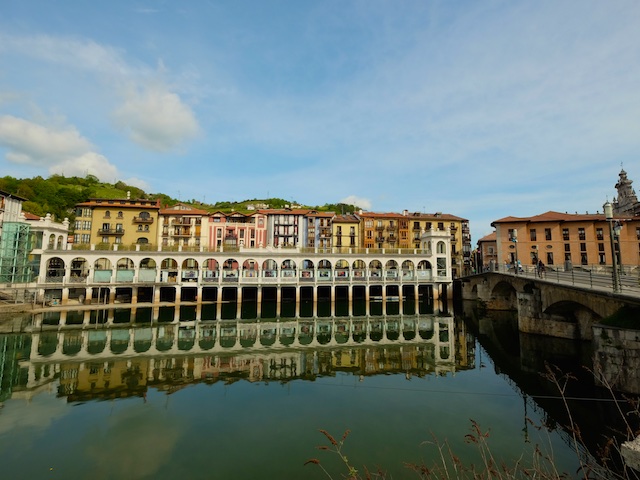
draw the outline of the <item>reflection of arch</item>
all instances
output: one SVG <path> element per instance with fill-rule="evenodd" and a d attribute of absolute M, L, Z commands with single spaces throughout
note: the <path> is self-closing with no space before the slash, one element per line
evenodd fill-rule
<path fill-rule="evenodd" d="M 335 325 L 335 339 L 338 344 L 346 343 L 349 339 L 348 322 L 342 321 L 338 321 Z"/>
<path fill-rule="evenodd" d="M 58 341 L 58 337 L 57 333 L 52 332 L 50 333 L 41 333 L 40 336 L 38 346 L 38 351 L 39 355 L 44 356 L 48 356 L 56 352 Z"/>
<path fill-rule="evenodd" d="M 65 332 L 64 337 L 62 349 L 62 354 L 72 356 L 80 352 L 82 347 L 82 332 Z"/>
<path fill-rule="evenodd" d="M 242 328 L 240 332 L 240 343 L 242 347 L 252 347 L 255 343 L 257 339 L 257 328 L 254 326 L 248 326 Z"/>
<path fill-rule="evenodd" d="M 314 324 L 309 322 L 300 323 L 299 343 L 303 345 L 309 345 L 313 341 L 314 333 Z"/>
<path fill-rule="evenodd" d="M 205 350 L 209 350 L 215 346 L 216 329 L 211 327 L 206 327 L 201 330 L 200 334 L 199 345 L 201 349 Z"/>
<path fill-rule="evenodd" d="M 230 348 L 234 346 L 236 342 L 237 330 L 235 326 L 229 327 L 222 327 L 220 335 L 220 345 L 225 348 Z"/>
<path fill-rule="evenodd" d="M 181 328 L 178 333 L 178 349 L 183 351 L 187 351 L 192 349 L 195 343 L 195 335 L 193 329 L 185 329 Z"/>
<path fill-rule="evenodd" d="M 158 330 L 158 336 L 156 340 L 156 347 L 158 351 L 165 351 L 169 350 L 173 346 L 174 336 L 174 329 L 171 327 L 160 327 Z"/>
<path fill-rule="evenodd" d="M 140 353 L 146 352 L 150 349 L 152 341 L 152 328 L 137 328 L 134 333 L 134 348 L 135 352 Z"/>
<path fill-rule="evenodd" d="M 111 348 L 111 352 L 115 354 L 120 354 L 126 351 L 128 347 L 129 341 L 129 331 L 124 329 L 120 330 L 111 330 L 111 342 L 110 346 Z"/>
<path fill-rule="evenodd" d="M 90 330 L 88 333 L 88 337 L 87 352 L 92 355 L 101 353 L 104 349 L 106 345 L 107 336 L 106 335 L 106 331 L 102 330 Z"/>
<path fill-rule="evenodd" d="M 284 346 L 292 345 L 295 340 L 296 328 L 294 327 L 283 327 L 280 331 L 280 337 L 279 335 L 280 343 Z"/>
<path fill-rule="evenodd" d="M 275 343 L 276 335 L 276 328 L 262 328 L 260 334 L 260 341 L 261 345 L 266 346 L 270 346 Z"/>

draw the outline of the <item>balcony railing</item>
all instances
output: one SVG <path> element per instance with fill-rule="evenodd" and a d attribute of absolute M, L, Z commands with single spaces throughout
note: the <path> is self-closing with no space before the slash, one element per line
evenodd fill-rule
<path fill-rule="evenodd" d="M 143 217 L 137 216 L 133 218 L 133 223 L 140 223 L 147 224 L 151 224 L 154 222 L 154 218 L 150 217 Z"/>
<path fill-rule="evenodd" d="M 109 228 L 102 228 L 98 230 L 99 235 L 116 235 L 121 236 L 119 235 L 124 235 L 125 232 L 124 229 L 114 228 L 115 229 Z"/>

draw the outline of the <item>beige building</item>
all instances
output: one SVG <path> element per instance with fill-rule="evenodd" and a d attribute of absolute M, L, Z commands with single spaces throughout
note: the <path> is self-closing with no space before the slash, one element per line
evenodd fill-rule
<path fill-rule="evenodd" d="M 550 211 L 533 217 L 506 217 L 495 221 L 491 224 L 496 228 L 497 260 L 500 264 L 511 264 L 520 261 L 523 266 L 532 265 L 540 259 L 548 266 L 564 268 L 579 266 L 612 266 L 610 224 L 602 213 L 590 214 L 572 214 Z M 640 217 L 627 217 L 615 214 L 611 226 L 619 227 L 619 235 L 614 234 L 614 247 L 619 261 L 628 268 L 637 268 L 640 263 Z"/>
<path fill-rule="evenodd" d="M 209 229 L 207 227 L 209 216 L 209 212 L 191 207 L 191 206 L 180 203 L 173 206 L 164 208 L 159 211 L 160 221 L 162 228 L 160 229 L 157 244 L 164 246 L 197 247 L 209 245 L 208 236 Z"/>
<path fill-rule="evenodd" d="M 106 247 L 116 244 L 128 247 L 133 245 L 156 244 L 159 235 L 158 228 L 160 204 L 155 200 L 107 199 L 96 198 L 76 205 L 76 219 L 74 227 L 74 244 L 96 245 Z"/>

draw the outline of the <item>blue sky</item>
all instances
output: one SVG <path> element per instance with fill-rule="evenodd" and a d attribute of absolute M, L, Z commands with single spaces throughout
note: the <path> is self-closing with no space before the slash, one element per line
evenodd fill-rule
<path fill-rule="evenodd" d="M 294 0 L 162 1 L 0 0 L 0 174 L 18 177 L 94 174 L 104 181 L 125 180 L 150 192 L 209 202 L 279 197 L 310 205 L 348 201 L 373 211 L 442 211 L 470 219 L 473 242 L 491 231 L 490 222 L 505 216 L 531 216 L 548 210 L 594 212 L 614 195 L 621 162 L 632 180 L 640 181 L 640 1 L 468 1 Z"/>

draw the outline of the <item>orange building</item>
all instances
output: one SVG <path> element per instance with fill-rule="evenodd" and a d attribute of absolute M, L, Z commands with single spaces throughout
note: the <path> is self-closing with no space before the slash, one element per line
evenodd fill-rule
<path fill-rule="evenodd" d="M 497 260 L 500 264 L 513 264 L 519 261 L 523 266 L 532 265 L 540 259 L 548 266 L 567 269 L 578 266 L 596 268 L 612 265 L 612 247 L 610 230 L 614 230 L 613 240 L 614 248 L 617 253 L 618 264 L 622 264 L 626 270 L 637 268 L 640 263 L 640 217 L 623 216 L 616 214 L 610 224 L 603 213 L 589 214 L 572 214 L 550 211 L 533 217 L 506 217 L 495 221 L 491 224 L 496 228 Z M 619 229 L 618 235 L 614 233 Z"/>

